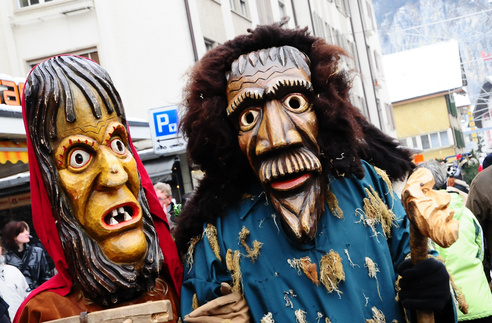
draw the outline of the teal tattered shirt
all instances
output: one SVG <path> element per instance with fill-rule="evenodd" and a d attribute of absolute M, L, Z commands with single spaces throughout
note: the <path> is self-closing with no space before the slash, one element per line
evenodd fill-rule
<path fill-rule="evenodd" d="M 327 318 L 332 322 L 365 322 L 366 318 L 376 320 L 384 315 L 386 322 L 404 322 L 403 311 L 395 299 L 396 268 L 409 252 L 409 222 L 400 201 L 371 166 L 364 162 L 365 176 L 362 180 L 351 177 L 338 180 L 330 178 L 330 187 L 342 212 L 332 212 L 327 204 L 319 221 L 316 235 L 312 243 L 302 244 L 289 238 L 282 227 L 280 217 L 273 208 L 265 193 L 259 189 L 249 198 L 245 198 L 210 226 L 205 224 L 203 237 L 193 243 L 186 261 L 184 281 L 182 291 L 182 317 L 192 311 L 192 300 L 195 294 L 200 305 L 220 296 L 220 282 L 228 282 L 232 285 L 231 273 L 226 265 L 226 253 L 240 252 L 239 264 L 242 288 L 254 322 L 295 322 L 298 318 L 302 322 L 324 322 Z M 257 258 L 247 256 L 255 251 L 255 240 L 257 247 Z"/>

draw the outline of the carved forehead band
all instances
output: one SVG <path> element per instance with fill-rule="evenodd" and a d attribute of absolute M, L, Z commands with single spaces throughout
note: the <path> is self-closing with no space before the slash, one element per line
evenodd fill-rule
<path fill-rule="evenodd" d="M 310 75 L 310 68 L 309 70 L 310 61 L 306 54 L 303 53 L 296 48 L 291 46 L 284 46 L 280 47 L 274 47 L 260 50 L 241 55 L 238 59 L 234 60 L 231 66 L 231 71 L 226 73 L 226 79 L 228 80 L 240 77 L 246 75 L 247 71 L 253 69 L 257 70 L 257 65 L 261 65 L 263 66 L 278 62 L 283 66 L 287 66 L 289 63 L 306 72 L 309 77 Z"/>
<path fill-rule="evenodd" d="M 307 55 L 300 51 L 296 48 L 291 46 L 283 46 L 281 47 L 274 47 L 251 52 L 240 56 L 231 64 L 231 71 L 226 73 L 226 78 L 228 82 L 233 82 L 240 79 L 241 77 L 254 75 L 259 71 L 265 71 L 274 64 L 278 63 L 282 66 L 287 68 L 291 67 L 304 71 L 308 77 L 311 77 L 310 67 L 310 60 Z M 237 107 L 247 96 L 256 99 L 261 99 L 264 95 L 263 91 L 260 92 L 256 91 L 254 92 L 244 92 L 241 97 L 236 98 L 227 108 L 227 115 L 232 114 Z M 293 81 L 289 80 L 280 81 L 285 85 L 302 85 L 307 88 L 313 87 L 310 82 L 298 80 Z M 307 84 L 297 84 L 303 82 Z"/>

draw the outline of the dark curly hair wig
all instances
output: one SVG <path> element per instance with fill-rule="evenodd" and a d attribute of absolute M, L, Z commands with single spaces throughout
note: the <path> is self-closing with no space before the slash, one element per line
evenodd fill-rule
<path fill-rule="evenodd" d="M 192 163 L 199 165 L 205 175 L 193 197 L 186 205 L 180 216 L 178 228 L 175 237 L 180 254 L 186 253 L 187 245 L 191 237 L 201 234 L 203 222 L 211 222 L 223 214 L 226 207 L 239 201 L 250 185 L 257 179 L 238 144 L 238 132 L 226 114 L 227 101 L 226 94 L 227 81 L 226 74 L 230 69 L 233 61 L 243 54 L 261 49 L 289 45 L 297 48 L 311 59 L 312 82 L 315 93 L 314 108 L 318 121 L 319 130 L 318 141 L 320 147 L 324 173 L 328 172 L 337 177 L 355 176 L 361 179 L 364 175 L 361 158 L 385 170 L 392 179 L 403 178 L 413 167 L 409 151 L 398 149 L 398 143 L 371 124 L 349 101 L 350 80 L 348 74 L 338 69 L 339 60 L 346 55 L 342 48 L 328 44 L 323 40 L 310 35 L 306 29 L 283 29 L 280 24 L 259 26 L 254 30 L 248 30 L 248 34 L 239 36 L 208 52 L 193 68 L 185 91 L 184 104 L 186 108 L 180 124 L 181 130 L 188 140 L 187 153 Z"/>

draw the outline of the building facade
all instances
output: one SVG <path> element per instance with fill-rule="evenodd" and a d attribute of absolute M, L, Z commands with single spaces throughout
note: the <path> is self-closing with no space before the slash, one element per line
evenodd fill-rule
<path fill-rule="evenodd" d="M 449 41 L 383 56 L 384 67 L 388 81 L 389 92 L 394 110 L 397 136 L 402 145 L 422 151 L 423 159 L 443 159 L 465 152 L 465 143 L 460 122 L 460 116 L 455 101 L 455 94 L 464 92 L 466 84 L 466 78 L 461 67 L 460 54 L 457 41 Z"/>
<path fill-rule="evenodd" d="M 0 5 L 0 72 L 4 80 L 16 84 L 19 98 L 22 92 L 22 83 L 33 66 L 51 56 L 62 54 L 73 54 L 88 57 L 101 64 L 109 73 L 122 98 L 134 143 L 153 181 L 163 181 L 171 183 L 178 203 L 181 195 L 192 191 L 197 184 L 192 165 L 188 165 L 185 150 L 166 154 L 156 154 L 152 145 L 153 135 L 149 126 L 149 109 L 172 106 L 179 108 L 187 71 L 208 50 L 260 24 L 270 24 L 288 16 L 287 27 L 307 27 L 311 33 L 345 49 L 348 55 L 343 67 L 354 71 L 351 100 L 372 123 L 390 135 L 396 137 L 394 118 L 381 63 L 381 52 L 372 2 L 368 0 L 150 0 L 139 2 L 125 0 L 1 0 Z M 0 158 L 0 199 L 7 201 L 0 208 L 0 226 L 9 218 L 15 217 L 11 202 L 29 193 L 29 181 L 25 159 L 12 157 L 12 153 L 19 154 L 25 153 L 25 135 L 19 102 L 9 101 L 0 103 L 0 153 L 5 159 Z M 0 84 L 2 95 L 15 89 L 12 83 Z"/>

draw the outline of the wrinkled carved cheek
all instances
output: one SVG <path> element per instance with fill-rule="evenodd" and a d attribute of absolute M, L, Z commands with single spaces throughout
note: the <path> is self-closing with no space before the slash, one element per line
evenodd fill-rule
<path fill-rule="evenodd" d="M 314 112 L 310 112 L 310 113 L 302 117 L 291 115 L 292 122 L 296 125 L 297 130 L 304 138 L 305 145 L 307 139 L 309 146 L 314 144 L 318 152 L 319 150 L 317 143 L 318 129 L 318 125 L 316 116 Z"/>
<path fill-rule="evenodd" d="M 257 160 L 255 151 L 256 147 L 256 138 L 257 140 L 256 131 L 255 130 L 254 134 L 252 129 L 249 133 L 240 133 L 238 139 L 239 144 L 240 148 L 243 153 L 247 158 L 251 167 L 256 171 L 257 167 L 255 165 L 255 161 Z"/>
<path fill-rule="evenodd" d="M 136 162 L 134 158 L 132 158 L 128 161 L 123 163 L 123 166 L 125 170 L 128 175 L 128 181 L 130 185 L 130 188 L 134 196 L 137 197 L 139 192 L 140 186 L 139 174 L 137 168 Z"/>
<path fill-rule="evenodd" d="M 94 180 L 97 174 L 88 170 L 85 172 L 79 174 L 70 172 L 71 171 L 65 169 L 59 172 L 59 177 L 61 184 L 61 186 L 66 194 L 66 195 L 75 209 L 74 211 L 77 212 L 82 211 L 85 203 L 87 202 L 88 198 L 94 189 L 93 184 L 94 184 Z"/>

